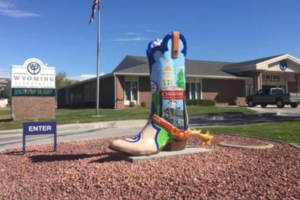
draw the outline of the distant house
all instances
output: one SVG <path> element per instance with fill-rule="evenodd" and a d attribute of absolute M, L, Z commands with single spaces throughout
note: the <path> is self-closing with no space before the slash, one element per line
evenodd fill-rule
<path fill-rule="evenodd" d="M 239 104 L 245 104 L 245 96 L 254 93 L 262 88 L 275 87 L 281 87 L 287 92 L 300 92 L 300 60 L 288 54 L 285 54 L 236 63 L 226 62 L 208 61 L 186 60 L 186 99 L 209 99 L 214 100 L 219 104 L 227 105 L 236 102 Z M 130 101 L 138 105 L 142 105 L 150 106 L 151 100 L 151 94 L 148 62 L 146 57 L 126 56 L 112 73 L 100 77 L 100 95 L 99 99 L 100 107 L 120 109 L 130 105 Z M 74 106 L 81 107 L 94 107 L 96 100 L 96 78 L 92 78 L 84 81 L 67 86 L 58 90 L 58 107 L 70 107 Z"/>
<path fill-rule="evenodd" d="M 0 78 L 0 92 L 4 90 L 4 89 L 9 87 L 10 81 L 10 79 L 8 78 Z"/>

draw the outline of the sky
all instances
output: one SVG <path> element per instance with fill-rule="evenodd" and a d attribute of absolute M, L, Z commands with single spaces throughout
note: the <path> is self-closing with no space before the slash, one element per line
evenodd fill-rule
<path fill-rule="evenodd" d="M 101 0 L 100 39 L 100 72 L 104 74 L 111 73 L 126 55 L 137 56 L 145 56 L 148 43 L 155 39 L 162 38 L 172 31 L 178 31 L 184 35 L 187 41 L 187 59 L 196 60 L 238 62 L 287 53 L 300 59 L 300 0 L 292 0 L 185 0 Z M 90 17 L 92 10 L 93 0 L 0 0 L 0 77 L 10 77 L 10 65 L 21 65 L 29 58 L 37 58 L 50 66 L 54 66 L 57 72 L 65 72 L 69 78 L 86 78 L 96 74 L 97 50 L 97 20 L 89 24 Z"/>

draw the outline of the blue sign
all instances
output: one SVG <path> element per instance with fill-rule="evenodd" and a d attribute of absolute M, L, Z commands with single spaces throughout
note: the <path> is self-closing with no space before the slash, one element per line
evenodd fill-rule
<path fill-rule="evenodd" d="M 283 59 L 280 63 L 280 68 L 283 72 L 284 71 L 287 69 L 288 65 L 286 61 L 284 60 Z"/>
<path fill-rule="evenodd" d="M 29 135 L 40 135 L 53 134 L 54 136 L 54 150 L 56 153 L 57 149 L 57 124 L 55 121 L 52 121 L 48 122 L 27 122 L 23 123 L 23 154 L 25 154 L 26 150 L 26 136 Z"/>

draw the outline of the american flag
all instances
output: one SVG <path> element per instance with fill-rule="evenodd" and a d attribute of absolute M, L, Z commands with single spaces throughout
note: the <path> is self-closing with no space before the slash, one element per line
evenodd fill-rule
<path fill-rule="evenodd" d="M 99 5 L 99 0 L 94 0 L 93 7 L 92 8 L 92 12 L 89 23 L 93 22 L 94 20 L 95 15 L 97 7 L 98 5 L 99 7 L 98 3 Z"/>

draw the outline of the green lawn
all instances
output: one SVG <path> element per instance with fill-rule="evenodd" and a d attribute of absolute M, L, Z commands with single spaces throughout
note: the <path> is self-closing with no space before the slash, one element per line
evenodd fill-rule
<path fill-rule="evenodd" d="M 56 109 L 56 120 L 58 124 L 83 123 L 119 120 L 142 119 L 147 119 L 150 112 L 150 108 L 131 108 L 129 109 L 122 109 L 118 110 L 112 109 L 100 109 L 99 112 L 100 115 L 103 115 L 103 117 L 93 117 L 95 114 L 95 109 Z M 189 106 L 188 109 L 189 116 L 198 116 L 206 114 L 214 114 L 237 113 L 255 113 L 251 110 L 246 108 L 240 107 L 223 107 L 201 106 Z M 0 130 L 13 129 L 17 128 L 21 128 L 24 120 L 19 120 L 7 122 L 8 119 L 10 119 L 10 111 L 6 110 L 0 110 Z M 34 121 L 44 121 L 50 119 L 40 119 Z M 27 122 L 34 120 L 26 120 Z"/>
<path fill-rule="evenodd" d="M 250 136 L 260 138 L 277 140 L 286 142 L 290 143 L 294 143 L 300 146 L 300 121 L 287 121 L 285 122 L 279 122 L 251 125 L 244 126 L 224 127 L 217 127 L 209 128 L 210 131 L 214 133 L 226 133 L 235 135 Z"/>

